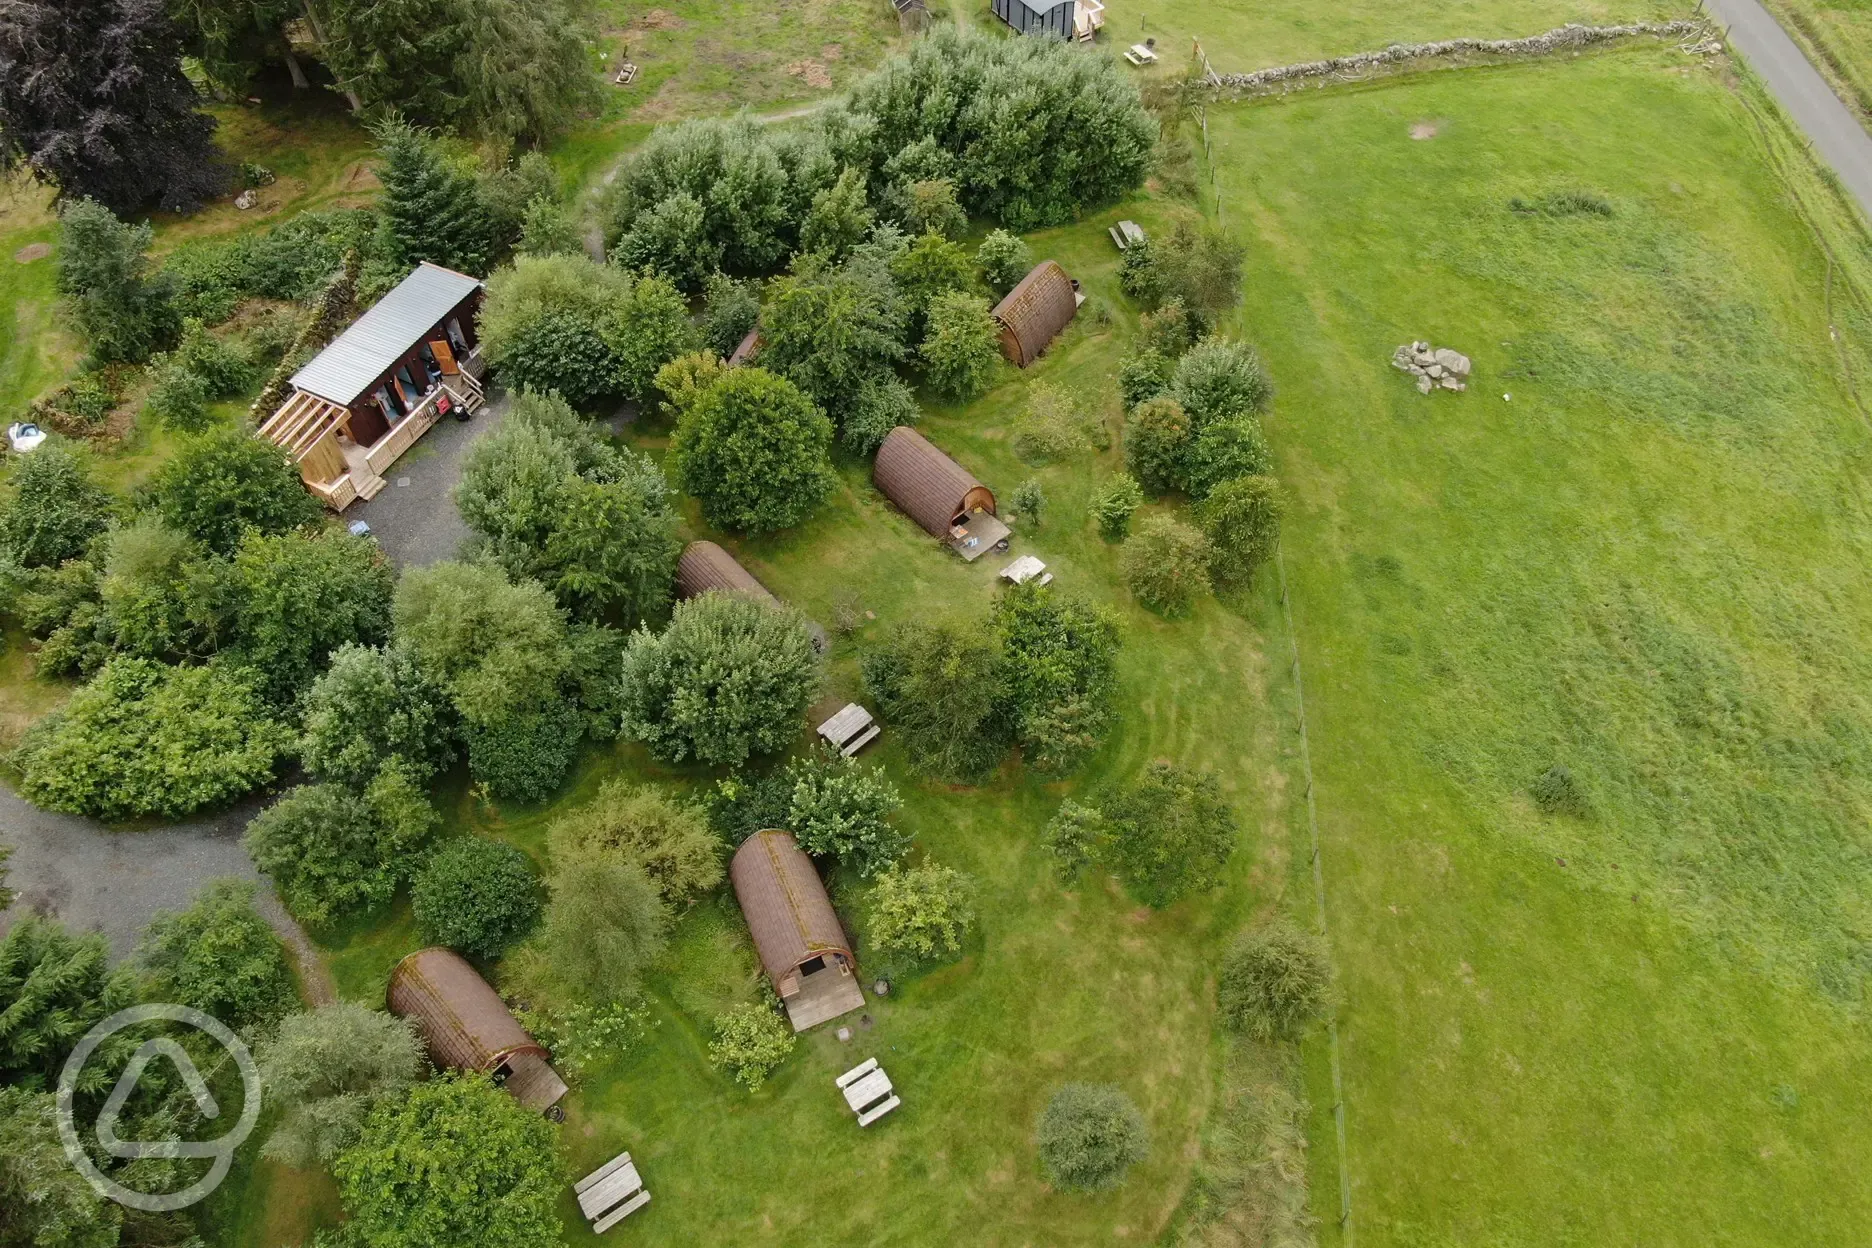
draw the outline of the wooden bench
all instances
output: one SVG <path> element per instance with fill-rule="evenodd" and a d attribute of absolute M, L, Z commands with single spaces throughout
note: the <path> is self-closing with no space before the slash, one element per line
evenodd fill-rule
<path fill-rule="evenodd" d="M 648 1203 L 652 1199 L 627 1151 L 575 1183 L 574 1190 L 584 1216 L 592 1222 L 593 1233 L 603 1233 Z"/>
<path fill-rule="evenodd" d="M 817 733 L 845 757 L 852 757 L 871 741 L 880 735 L 881 730 L 869 712 L 852 702 L 818 727 Z"/>

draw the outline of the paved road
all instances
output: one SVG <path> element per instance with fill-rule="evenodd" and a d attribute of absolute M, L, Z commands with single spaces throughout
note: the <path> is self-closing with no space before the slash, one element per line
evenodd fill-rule
<path fill-rule="evenodd" d="M 423 566 L 453 557 L 469 535 L 450 494 L 460 475 L 462 457 L 471 442 L 497 426 L 504 418 L 512 402 L 504 392 L 495 391 L 489 402 L 466 423 L 446 418 L 438 422 L 387 473 L 387 485 L 374 498 L 354 504 L 344 512 L 345 521 L 362 520 L 369 524 L 388 557 L 399 567 Z"/>
<path fill-rule="evenodd" d="M 1764 80 L 1773 95 L 1802 131 L 1808 135 L 1818 156 L 1837 173 L 1868 218 L 1872 220 L 1872 138 L 1773 17 L 1755 0 L 1705 0 L 1704 8 L 1728 29 L 1728 42 Z"/>

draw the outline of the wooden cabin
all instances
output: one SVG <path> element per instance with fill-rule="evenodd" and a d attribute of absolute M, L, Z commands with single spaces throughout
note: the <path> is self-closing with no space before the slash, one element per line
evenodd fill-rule
<path fill-rule="evenodd" d="M 857 978 L 855 956 L 814 866 L 789 832 L 767 829 L 744 841 L 730 862 L 731 881 L 765 971 L 782 1000 L 796 1033 L 864 1006 L 864 995 Z"/>
<path fill-rule="evenodd" d="M 1006 549 L 1010 531 L 997 517 L 994 493 L 910 426 L 900 426 L 892 430 L 879 447 L 874 460 L 873 475 L 877 488 L 916 522 L 971 562 L 990 549 Z"/>
<path fill-rule="evenodd" d="M 387 995 L 389 1012 L 415 1023 L 437 1068 L 487 1073 L 527 1108 L 545 1113 L 567 1093 L 568 1087 L 550 1063 L 551 1053 L 526 1032 L 492 988 L 463 958 L 447 948 L 435 947 L 413 952 L 397 964 L 391 975 Z"/>
<path fill-rule="evenodd" d="M 1104 24 L 1104 6 L 1101 0 L 993 0 L 993 9 L 996 16 L 1017 32 L 1028 35 L 1057 37 L 1082 42 L 1092 41 Z"/>
<path fill-rule="evenodd" d="M 1057 261 L 1047 260 L 1037 265 L 1000 302 L 993 311 L 1004 357 L 1023 369 L 1037 359 L 1074 318 L 1083 297 Z"/>
<path fill-rule="evenodd" d="M 680 556 L 676 574 L 676 591 L 678 599 L 687 600 L 711 591 L 735 592 L 778 605 L 779 600 L 769 591 L 727 551 L 714 542 L 698 541 L 686 546 Z"/>
<path fill-rule="evenodd" d="M 291 453 L 308 488 L 337 511 L 382 489 L 388 467 L 443 415 L 472 413 L 484 402 L 475 320 L 484 288 L 478 279 L 424 262 L 291 378 L 292 394 L 260 427 L 258 434 Z"/>

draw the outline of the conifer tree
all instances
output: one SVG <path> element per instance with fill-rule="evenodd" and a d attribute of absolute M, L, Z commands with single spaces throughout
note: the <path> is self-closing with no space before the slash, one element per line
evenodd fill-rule
<path fill-rule="evenodd" d="M 477 276 L 486 273 L 492 247 L 493 221 L 472 174 L 450 162 L 431 133 L 395 116 L 376 127 L 381 156 L 377 172 L 384 187 L 380 207 L 388 251 L 405 267 L 425 260 Z"/>

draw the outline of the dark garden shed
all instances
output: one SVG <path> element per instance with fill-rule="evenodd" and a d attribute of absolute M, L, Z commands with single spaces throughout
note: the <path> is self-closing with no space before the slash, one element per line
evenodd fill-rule
<path fill-rule="evenodd" d="M 393 969 L 386 998 L 390 1013 L 415 1022 L 438 1068 L 475 1071 L 490 1075 L 525 1107 L 543 1112 L 554 1106 L 569 1089 L 550 1064 L 551 1053 L 526 1032 L 492 988 L 462 957 L 447 948 L 433 947 L 410 954 Z"/>
<path fill-rule="evenodd" d="M 1076 0 L 993 0 L 993 10 L 996 16 L 1018 33 L 1036 35 L 1052 35 L 1061 38 L 1072 38 L 1075 30 Z"/>
<path fill-rule="evenodd" d="M 969 561 L 992 548 L 1005 548 L 1009 530 L 996 517 L 996 499 L 989 489 L 910 426 L 900 426 L 892 430 L 877 450 L 873 468 L 874 483 L 891 501 L 934 536 L 938 536 Z"/>
<path fill-rule="evenodd" d="M 676 590 L 678 598 L 686 600 L 710 591 L 738 592 L 769 602 L 778 602 L 777 598 L 769 591 L 728 552 L 716 543 L 704 540 L 690 543 L 681 553 L 676 575 Z"/>
<path fill-rule="evenodd" d="M 1001 349 L 1007 359 L 1023 369 L 1032 363 L 1073 319 L 1083 297 L 1057 261 L 1045 260 L 1028 273 L 994 309 L 993 316 L 999 328 Z"/>
<path fill-rule="evenodd" d="M 857 979 L 855 956 L 815 867 L 789 832 L 767 829 L 744 841 L 731 860 L 730 877 L 763 967 L 783 1002 L 797 1032 L 864 1006 L 864 996 Z"/>

